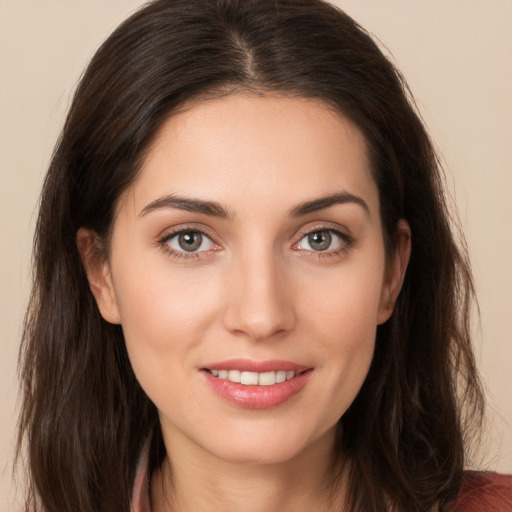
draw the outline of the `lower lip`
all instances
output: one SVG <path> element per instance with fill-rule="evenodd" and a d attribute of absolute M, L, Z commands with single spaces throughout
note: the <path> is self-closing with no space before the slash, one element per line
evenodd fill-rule
<path fill-rule="evenodd" d="M 204 369 L 202 372 L 205 376 L 207 382 L 213 391 L 218 395 L 229 402 L 241 408 L 262 409 L 275 407 L 284 403 L 302 390 L 311 374 L 313 370 L 308 370 L 293 378 L 284 382 L 268 386 L 254 385 L 245 385 L 216 377 Z"/>

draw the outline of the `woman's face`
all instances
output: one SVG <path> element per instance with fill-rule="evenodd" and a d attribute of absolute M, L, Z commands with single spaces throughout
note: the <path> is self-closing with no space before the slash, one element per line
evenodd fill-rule
<path fill-rule="evenodd" d="M 319 102 L 287 98 L 233 95 L 197 103 L 170 118 L 160 131 L 135 182 L 128 188 L 117 208 L 109 256 L 100 271 L 89 270 L 89 278 L 103 316 L 110 322 L 121 323 L 135 376 L 158 409 L 167 447 L 207 454 L 224 460 L 267 463 L 289 460 L 318 443 L 332 443 L 336 423 L 355 398 L 367 374 L 374 350 L 376 326 L 389 318 L 404 270 L 397 257 L 386 262 L 377 189 L 370 172 L 364 137 L 354 125 Z"/>

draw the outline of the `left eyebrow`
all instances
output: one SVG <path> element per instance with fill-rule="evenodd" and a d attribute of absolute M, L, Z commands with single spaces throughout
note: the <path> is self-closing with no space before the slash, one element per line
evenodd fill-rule
<path fill-rule="evenodd" d="M 347 192 L 340 192 L 302 203 L 296 206 L 289 211 L 289 215 L 293 217 L 299 217 L 328 208 L 334 205 L 339 204 L 353 203 L 361 206 L 367 215 L 370 216 L 370 211 L 367 203 L 360 197 Z"/>

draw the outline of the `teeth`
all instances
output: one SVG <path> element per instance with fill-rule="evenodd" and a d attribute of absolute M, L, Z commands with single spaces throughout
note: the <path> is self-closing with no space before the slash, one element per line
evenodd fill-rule
<path fill-rule="evenodd" d="M 231 370 L 228 372 L 227 379 L 229 380 L 236 383 L 240 383 L 241 381 L 241 372 L 237 370 Z"/>
<path fill-rule="evenodd" d="M 276 382 L 276 373 L 274 372 L 267 372 L 259 374 L 258 384 L 261 385 L 265 386 L 274 385 Z"/>
<path fill-rule="evenodd" d="M 241 372 L 241 384 L 248 385 L 257 385 L 258 383 L 258 373 L 254 372 L 247 372 L 243 371 L 245 372 Z"/>
<path fill-rule="evenodd" d="M 294 378 L 296 374 L 295 371 L 283 371 L 285 370 L 259 373 L 255 372 L 250 372 L 235 370 L 210 370 L 212 375 L 221 379 L 245 385 L 253 385 L 270 386 L 277 383 L 281 383 Z"/>
<path fill-rule="evenodd" d="M 278 371 L 277 370 L 275 379 L 276 383 L 280 383 L 286 381 L 287 379 L 287 372 L 285 371 Z"/>

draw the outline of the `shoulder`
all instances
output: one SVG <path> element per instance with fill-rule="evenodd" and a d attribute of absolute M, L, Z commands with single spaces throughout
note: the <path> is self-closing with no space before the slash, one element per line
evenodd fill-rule
<path fill-rule="evenodd" d="M 506 475 L 489 472 L 466 471 L 464 474 L 461 488 L 457 499 L 452 510 L 454 512 L 512 512 L 512 475 Z"/>

